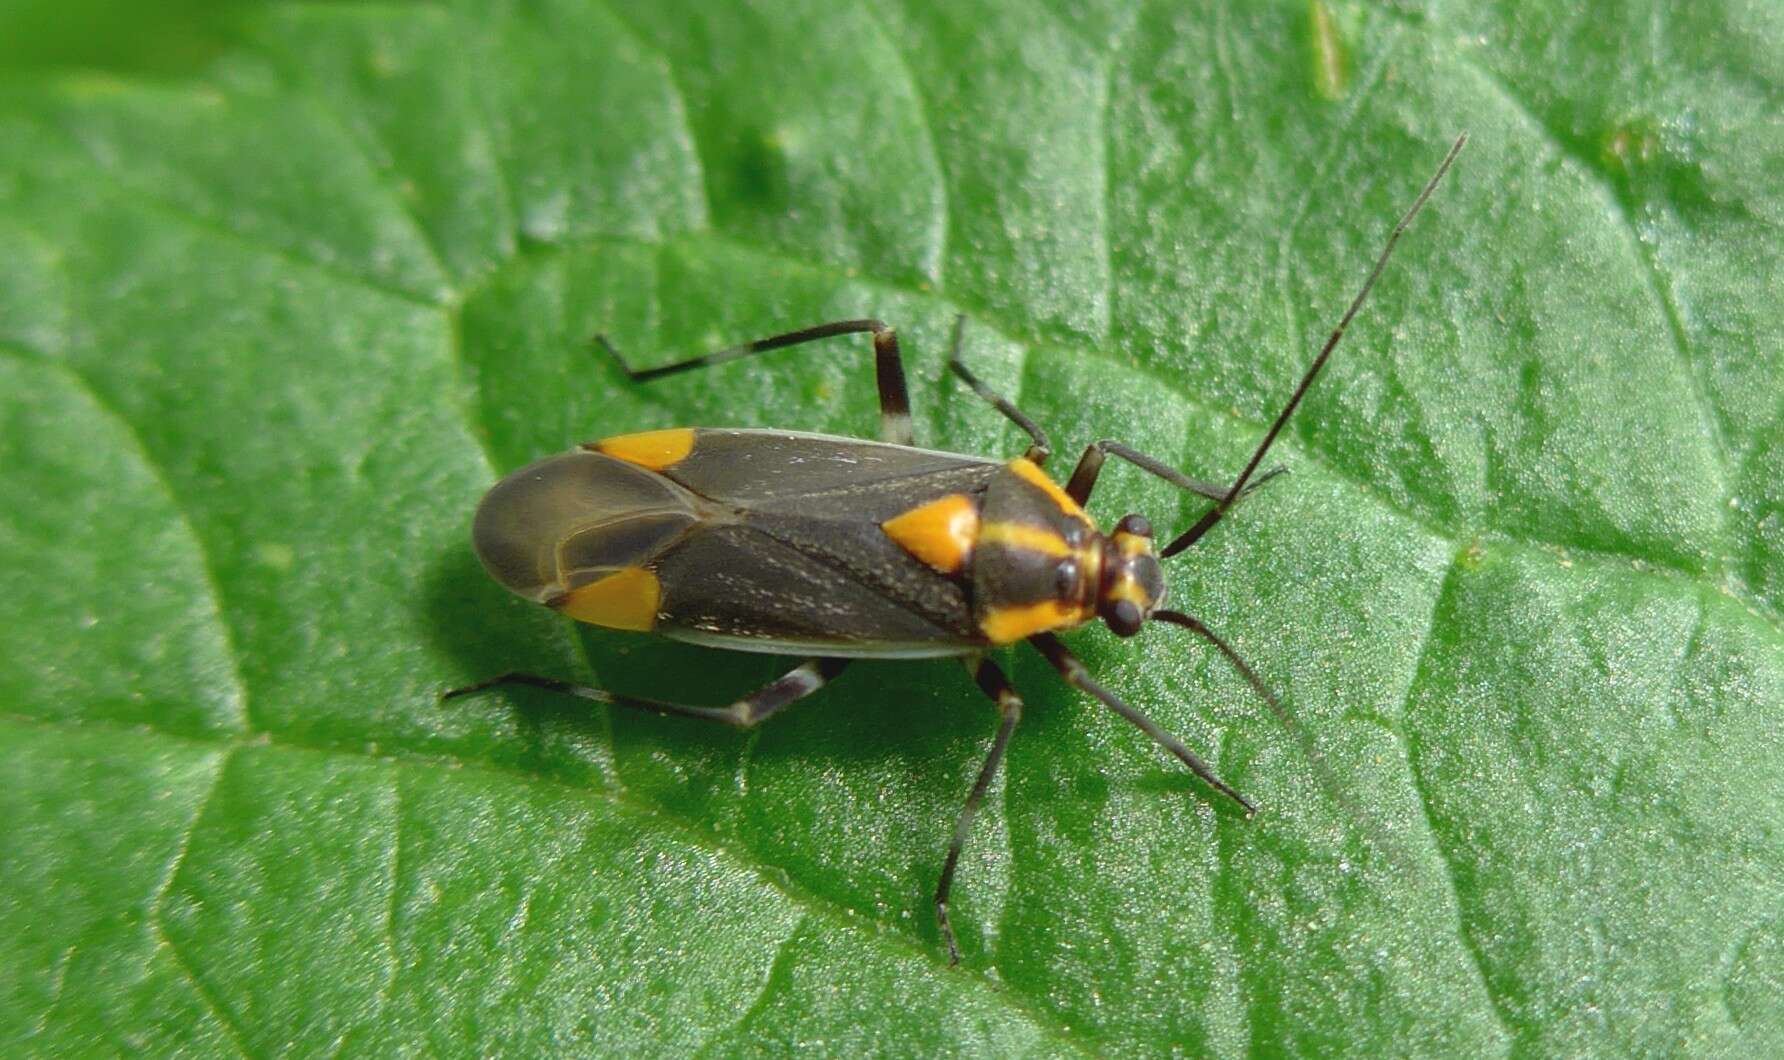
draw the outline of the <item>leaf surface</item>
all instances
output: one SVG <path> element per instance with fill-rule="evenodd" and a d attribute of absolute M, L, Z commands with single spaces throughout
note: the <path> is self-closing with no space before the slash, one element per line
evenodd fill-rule
<path fill-rule="evenodd" d="M 7 79 L 0 125 L 0 792 L 16 837 L 0 876 L 0 1039 L 14 1051 L 701 1053 L 1764 1055 L 1784 1049 L 1784 733 L 1784 254 L 1784 21 L 1765 3 L 1651 4 L 1585 14 L 1541 4 L 717 3 L 538 3 L 276 4 L 243 14 L 224 47 L 184 74 L 35 71 Z M 947 969 L 929 905 L 951 823 L 992 732 L 992 711 L 955 663 L 860 663 L 811 701 L 747 735 L 516 693 L 437 705 L 439 689 L 516 667 L 692 703 L 723 703 L 790 665 L 567 626 L 493 586 L 466 547 L 468 512 L 496 474 L 594 436 L 691 423 L 870 433 L 875 421 L 866 343 L 845 341 L 637 387 L 584 347 L 600 331 L 643 364 L 831 318 L 876 315 L 901 328 L 922 443 L 1014 454 L 1015 432 L 942 371 L 954 316 L 969 314 L 964 356 L 1054 434 L 1058 475 L 1089 440 L 1115 436 L 1207 480 L 1232 475 L 1349 297 L 1397 215 L 1461 128 L 1474 138 L 1270 459 L 1292 468 L 1168 569 L 1173 600 L 1225 634 L 1284 695 L 1319 756 L 1273 722 L 1221 660 L 1175 629 L 1071 637 L 1101 679 L 1205 754 L 1265 811 L 1246 822 L 1023 649 L 1005 660 L 1029 707 L 962 865 L 953 909 L 967 959 Z M 1198 506 L 1126 467 L 1110 466 L 1092 510 L 1183 526 Z"/>

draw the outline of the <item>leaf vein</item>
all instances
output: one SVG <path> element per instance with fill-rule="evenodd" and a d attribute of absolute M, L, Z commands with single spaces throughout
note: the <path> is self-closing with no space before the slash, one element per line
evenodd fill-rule
<path fill-rule="evenodd" d="M 429 263 L 448 288 L 450 273 L 443 254 L 419 215 L 400 192 L 390 175 L 396 169 L 393 157 L 372 128 L 356 126 L 322 94 L 303 91 L 276 54 L 257 42 L 251 42 L 246 46 L 262 55 L 277 73 L 280 82 L 291 95 L 309 103 L 315 112 L 333 124 L 343 140 L 352 145 L 364 170 L 371 176 L 371 184 L 387 202 L 408 224 L 417 243 L 427 254 Z M 347 10 L 339 8 L 321 8 L 331 13 Z"/>
<path fill-rule="evenodd" d="M 717 1030 L 691 1054 L 696 1057 L 731 1055 L 725 1051 L 713 1052 L 719 1043 L 747 1027 L 753 1019 L 763 1011 L 777 988 L 791 982 L 793 944 L 810 921 L 812 915 L 803 911 L 783 938 L 776 944 L 775 953 L 754 998 L 730 1024 Z"/>
<path fill-rule="evenodd" d="M 251 1057 L 244 1028 L 198 974 L 172 936 L 167 932 L 163 914 L 165 899 L 188 855 L 193 837 L 206 810 L 219 791 L 225 774 L 240 743 L 232 739 L 179 736 L 151 728 L 156 735 L 201 744 L 222 744 L 215 757 L 214 773 L 194 809 L 190 821 L 148 904 L 148 926 L 153 939 L 166 948 L 176 967 L 192 987 L 199 999 L 223 1028 L 240 1054 Z M 49 724 L 40 719 L 29 719 L 43 724 Z"/>
<path fill-rule="evenodd" d="M 1415 691 L 1432 660 L 1431 653 L 1445 600 L 1450 595 L 1456 576 L 1462 570 L 1457 553 L 1453 555 L 1433 599 L 1431 614 L 1421 641 L 1413 676 L 1406 687 L 1400 711 L 1401 722 L 1400 741 L 1405 750 L 1406 767 L 1430 844 L 1438 858 L 1448 890 L 1448 901 L 1455 914 L 1457 936 L 1478 980 L 1494 1022 L 1509 1042 L 1516 1042 L 1522 1037 L 1513 1030 L 1518 1021 L 1493 986 L 1486 957 L 1472 931 L 1461 901 L 1463 889 L 1459 879 L 1459 870 L 1445 845 L 1436 819 L 1428 786 L 1419 768 L 1416 742 L 1408 717 Z"/>
<path fill-rule="evenodd" d="M 622 7 L 611 0 L 596 0 L 614 22 L 622 27 L 636 45 L 661 63 L 665 82 L 669 90 L 671 107 L 677 120 L 678 130 L 689 150 L 689 156 L 697 168 L 694 181 L 700 213 L 696 228 L 709 230 L 714 215 L 712 194 L 706 178 L 707 167 L 695 129 L 686 91 L 679 80 L 676 64 L 668 52 L 652 43 L 622 12 Z"/>
<path fill-rule="evenodd" d="M 399 913 L 401 870 L 402 799 L 401 770 L 392 770 L 390 774 L 389 794 L 392 823 L 388 857 L 388 892 L 381 931 L 383 940 L 388 952 L 388 971 L 376 997 L 379 1010 L 387 1008 L 394 992 L 400 966 L 397 924 Z"/>
<path fill-rule="evenodd" d="M 931 283 L 939 289 L 944 283 L 950 234 L 951 210 L 949 190 L 932 116 L 932 110 L 897 35 L 888 30 L 885 14 L 877 0 L 865 7 L 869 22 L 886 45 L 886 50 L 900 73 L 916 109 L 917 126 L 922 136 L 922 149 L 927 156 L 928 165 L 938 176 L 935 186 L 935 262 L 929 271 Z"/>
<path fill-rule="evenodd" d="M 865 917 L 800 888 L 780 868 L 764 863 L 754 851 L 734 844 L 615 785 L 593 790 L 552 777 L 487 762 L 438 753 L 395 756 L 372 753 L 366 750 L 258 734 L 250 740 L 226 734 L 189 734 L 172 732 L 149 725 L 129 725 L 103 720 L 67 720 L 0 711 L 0 720 L 61 730 L 127 732 L 139 738 L 145 735 L 190 746 L 220 748 L 227 753 L 244 748 L 272 748 L 302 752 L 330 759 L 389 762 L 400 768 L 447 769 L 457 773 L 469 771 L 516 780 L 582 799 L 607 803 L 623 814 L 653 822 L 678 840 L 702 851 L 724 857 L 749 871 L 758 883 L 779 895 L 804 915 L 863 931 L 887 950 L 918 958 L 946 974 L 968 976 L 1014 1016 L 1037 1027 L 1065 1046 L 1077 1042 L 1072 1029 L 1025 997 L 1008 991 L 986 974 L 963 968 L 949 969 L 940 955 L 874 917 Z"/>
<path fill-rule="evenodd" d="M 1293 345 L 1302 341 L 1300 316 L 1295 307 L 1291 289 L 1290 261 L 1292 253 L 1291 244 L 1307 218 L 1315 191 L 1321 186 L 1339 151 L 1350 142 L 1349 138 L 1404 39 L 1404 32 L 1398 29 L 1392 40 L 1381 49 L 1360 90 L 1349 95 L 1342 117 L 1336 124 L 1334 134 L 1327 138 L 1326 148 L 1315 162 L 1310 175 L 1303 183 L 1300 195 L 1282 230 L 1276 249 L 1275 273 L 1287 323 L 1286 340 Z"/>
<path fill-rule="evenodd" d="M 377 278 L 324 261 L 295 247 L 284 246 L 264 238 L 244 234 L 226 221 L 177 200 L 144 183 L 127 178 L 102 162 L 93 148 L 73 136 L 73 141 L 93 162 L 92 172 L 110 183 L 130 204 L 140 204 L 156 211 L 167 218 L 212 235 L 330 277 L 355 287 L 386 295 L 408 303 L 433 308 L 439 306 L 437 300 Z"/>
<path fill-rule="evenodd" d="M 64 376 L 70 385 L 86 397 L 103 416 L 112 421 L 128 440 L 135 456 L 174 514 L 182 534 L 190 540 L 198 558 L 208 617 L 214 624 L 227 664 L 227 686 L 220 697 L 231 715 L 230 721 L 245 733 L 254 730 L 233 627 L 224 617 L 225 602 L 209 545 L 198 531 L 188 507 L 174 489 L 165 470 L 148 448 L 135 424 L 107 399 L 85 374 L 59 357 L 0 341 L 0 349 Z"/>
<path fill-rule="evenodd" d="M 1685 376 L 1702 425 L 1709 438 L 1718 475 L 1714 493 L 1718 500 L 1726 502 L 1731 493 L 1731 450 L 1726 441 L 1723 421 L 1711 398 L 1708 387 L 1690 351 L 1690 345 L 1679 309 L 1671 296 L 1660 263 L 1637 230 L 1628 203 L 1598 166 L 1579 154 L 1523 100 L 1509 86 L 1498 74 L 1461 52 L 1457 58 L 1508 104 L 1560 157 L 1571 163 L 1594 182 L 1617 222 L 1632 257 L 1641 267 L 1644 285 L 1666 327 L 1668 338 Z M 1725 502 L 1714 506 L 1719 514 L 1717 552 L 1725 551 L 1723 537 L 1731 509 Z"/>

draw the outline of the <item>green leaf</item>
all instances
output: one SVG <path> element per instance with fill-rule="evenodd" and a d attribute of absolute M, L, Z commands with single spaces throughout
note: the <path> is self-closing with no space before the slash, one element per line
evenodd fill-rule
<path fill-rule="evenodd" d="M 736 1053 L 1773 1055 L 1784 1049 L 1784 481 L 1783 22 L 1768 4 L 1234 4 L 534 3 L 279 4 L 255 9 L 193 74 L 14 73 L 0 106 L 0 797 L 10 840 L 0 875 L 0 1045 L 9 1053 Z M 1005 659 L 1029 707 L 963 861 L 953 904 L 966 961 L 947 968 L 929 904 L 951 825 L 993 730 L 993 712 L 955 663 L 860 663 L 811 701 L 747 735 L 516 692 L 439 705 L 440 689 L 515 667 L 693 703 L 724 703 L 788 665 L 567 625 L 493 586 L 467 549 L 468 512 L 499 472 L 593 436 L 690 423 L 870 433 L 876 418 L 864 342 L 842 342 L 634 388 L 584 345 L 599 330 L 646 364 L 837 316 L 880 315 L 902 329 L 922 442 L 972 452 L 1015 453 L 1014 431 L 942 372 L 954 315 L 969 313 L 965 357 L 1054 433 L 1058 475 L 1089 440 L 1114 436 L 1209 480 L 1233 474 L 1355 288 L 1396 216 L 1462 128 L 1474 137 L 1270 459 L 1293 468 L 1168 569 L 1174 600 L 1229 637 L 1283 695 L 1319 755 L 1274 723 L 1222 660 L 1176 629 L 1070 638 L 1101 679 L 1205 754 L 1264 810 L 1247 822 L 1023 648 Z M 1112 465 L 1092 510 L 1182 526 L 1198 505 Z"/>

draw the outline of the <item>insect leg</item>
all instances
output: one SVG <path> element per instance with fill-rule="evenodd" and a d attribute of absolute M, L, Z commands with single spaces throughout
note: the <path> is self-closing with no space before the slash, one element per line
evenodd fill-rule
<path fill-rule="evenodd" d="M 913 443 L 907 387 L 895 331 L 879 320 L 864 318 L 830 322 L 729 347 L 700 356 L 648 369 L 632 369 L 604 335 L 597 334 L 592 341 L 610 355 L 633 382 L 642 382 L 676 373 L 710 366 L 775 350 L 804 344 L 839 335 L 865 333 L 872 334 L 881 417 L 881 436 L 884 441 L 907 445 Z"/>
<path fill-rule="evenodd" d="M 1180 760 L 1194 773 L 1218 792 L 1228 797 L 1244 809 L 1248 816 L 1256 812 L 1255 805 L 1218 777 L 1209 765 L 1174 736 L 1164 730 L 1148 716 L 1125 703 L 1093 679 L 1080 661 L 1052 634 L 1043 633 L 1027 638 L 1036 647 L 1071 685 L 1090 694 L 1147 734 L 1153 740 Z"/>
<path fill-rule="evenodd" d="M 1112 439 L 1104 439 L 1087 446 L 1065 488 L 1068 495 L 1081 505 L 1086 503 L 1098 479 L 1106 454 L 1118 457 L 1180 488 L 1211 500 L 1224 501 L 1229 490 L 1223 485 L 1213 484 L 1190 478 L 1160 461 Z M 1287 471 L 1286 467 L 1274 467 L 1256 476 L 1241 493 L 1242 498 L 1271 479 Z"/>
<path fill-rule="evenodd" d="M 960 955 L 947 910 L 951 886 L 961 852 L 969 835 L 972 822 L 985 793 L 999 768 L 1009 739 L 1021 716 L 1022 702 L 1002 670 L 991 660 L 979 658 L 974 666 L 974 680 L 997 705 L 1001 719 L 1001 724 L 966 801 L 958 817 L 934 898 L 935 909 L 940 933 L 945 943 L 951 964 L 959 964 Z"/>
<path fill-rule="evenodd" d="M 962 339 L 967 316 L 960 314 L 955 320 L 948 368 L 972 389 L 977 395 L 991 404 L 1008 419 L 1030 436 L 1031 443 L 1025 454 L 1026 458 L 1038 465 L 1043 465 L 1050 454 L 1050 446 L 1044 430 L 1006 398 L 981 381 L 965 364 L 961 357 Z"/>
<path fill-rule="evenodd" d="M 721 721 L 741 728 L 749 728 L 794 702 L 818 690 L 844 669 L 849 660 L 834 658 L 816 658 L 804 663 L 749 695 L 725 707 L 694 706 L 614 694 L 594 687 L 523 672 L 509 672 L 469 685 L 449 690 L 442 694 L 442 700 L 464 696 L 502 685 L 523 685 L 598 702 L 672 715 Z"/>

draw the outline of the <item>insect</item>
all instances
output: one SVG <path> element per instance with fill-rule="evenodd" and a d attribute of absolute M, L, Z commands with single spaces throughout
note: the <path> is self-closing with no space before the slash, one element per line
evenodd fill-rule
<path fill-rule="evenodd" d="M 1167 592 L 1160 562 L 1191 547 L 1273 472 L 1257 469 L 1371 291 L 1400 238 L 1467 142 L 1462 135 L 1390 233 L 1371 272 L 1236 478 L 1228 486 L 1201 482 L 1113 439 L 1089 444 L 1063 487 L 1043 471 L 1051 449 L 1043 429 L 975 376 L 960 358 L 963 318 L 956 320 L 949 370 L 1031 439 L 1022 457 L 1004 460 L 915 448 L 897 333 L 878 319 L 837 320 L 650 369 L 632 370 L 604 338 L 596 339 L 635 383 L 850 333 L 872 336 L 881 416 L 881 441 L 777 430 L 674 428 L 610 437 L 528 464 L 505 477 L 485 495 L 474 517 L 474 549 L 491 575 L 510 590 L 582 622 L 736 650 L 812 657 L 778 679 L 727 706 L 695 706 L 627 696 L 534 674 L 511 672 L 444 693 L 448 699 L 501 685 L 527 685 L 603 703 L 751 727 L 824 686 L 856 658 L 961 657 L 1000 715 L 999 726 L 954 827 L 933 901 L 951 964 L 960 956 L 948 914 L 950 889 L 973 819 L 1023 712 L 1022 700 L 988 651 L 1026 639 L 1069 682 L 1136 726 L 1249 816 L 1256 808 L 1181 741 L 1096 681 L 1056 634 L 1098 618 L 1125 639 L 1153 620 L 1184 627 L 1209 642 L 1285 720 L 1275 697 L 1233 648 L 1192 614 L 1162 607 Z M 1129 513 L 1104 534 L 1084 509 L 1111 455 L 1211 502 L 1203 516 L 1159 550 L 1147 519 Z"/>

